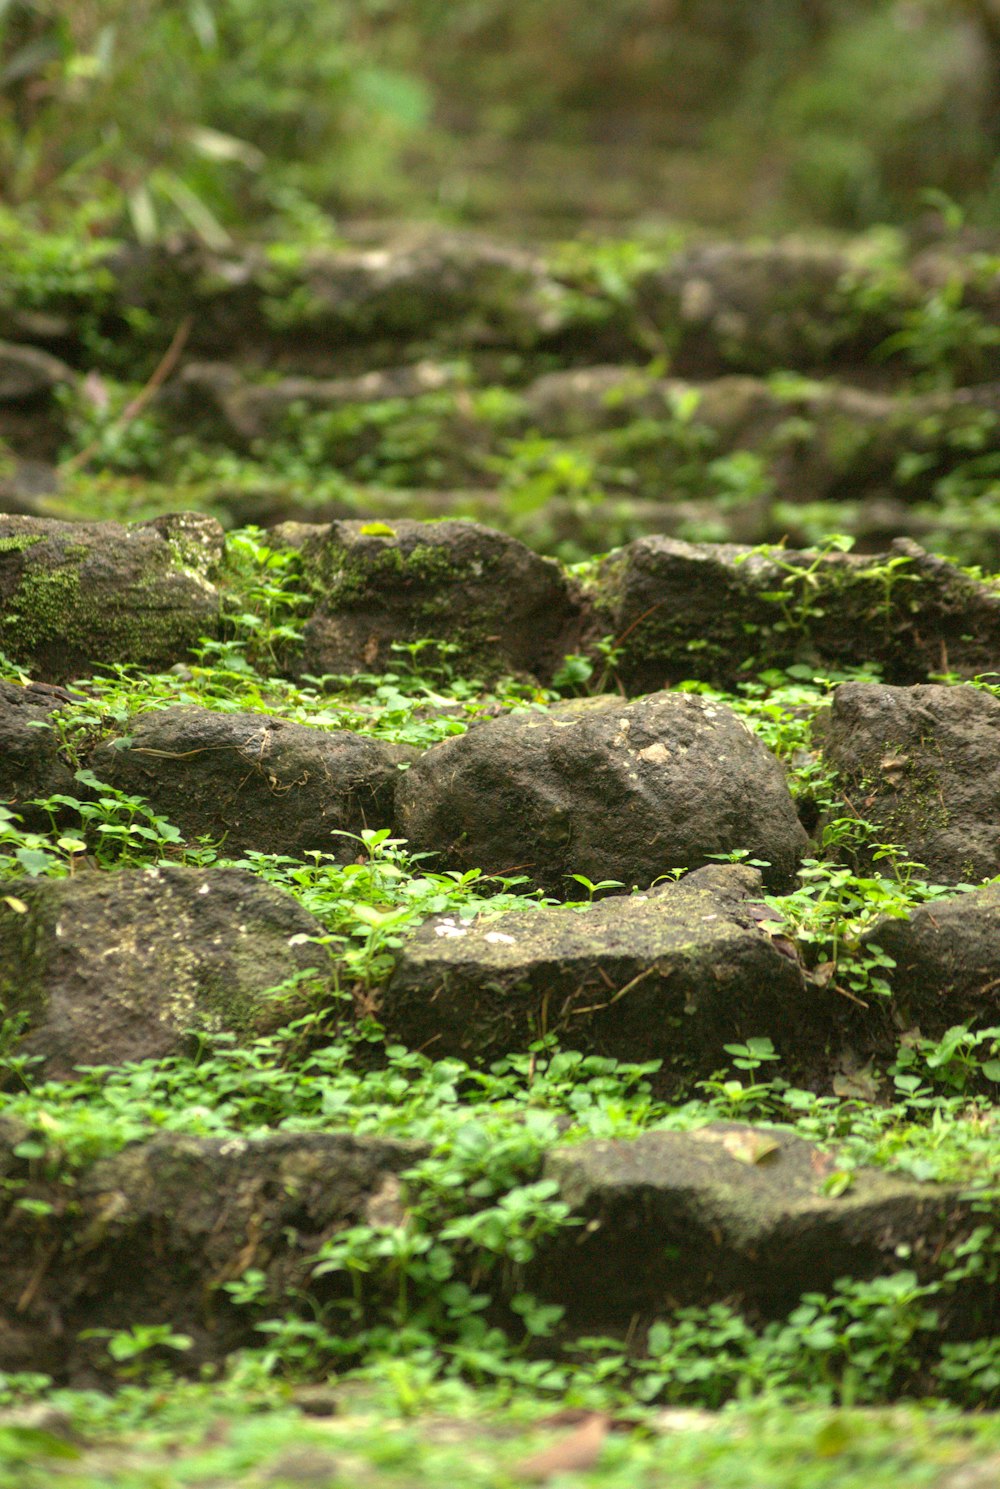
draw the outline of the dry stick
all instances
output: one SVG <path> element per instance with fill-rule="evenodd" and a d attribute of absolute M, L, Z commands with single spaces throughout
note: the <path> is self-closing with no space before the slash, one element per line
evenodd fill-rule
<path fill-rule="evenodd" d="M 59 466 L 60 474 L 69 474 L 87 465 L 100 446 L 107 434 L 123 428 L 142 412 L 158 389 L 172 373 L 190 334 L 193 324 L 193 316 L 188 314 L 181 321 L 166 351 L 146 384 L 112 424 L 82 450 Z"/>

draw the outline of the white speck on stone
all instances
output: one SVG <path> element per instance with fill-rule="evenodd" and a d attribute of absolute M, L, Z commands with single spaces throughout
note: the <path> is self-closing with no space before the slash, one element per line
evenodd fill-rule
<path fill-rule="evenodd" d="M 486 933 L 484 938 L 487 942 L 495 944 L 506 944 L 511 945 L 515 944 L 515 937 L 496 931 Z"/>
<path fill-rule="evenodd" d="M 653 744 L 642 749 L 638 752 L 639 758 L 653 764 L 663 764 L 670 760 L 670 751 L 664 743 L 658 741 Z"/>
<path fill-rule="evenodd" d="M 453 921 L 446 921 L 435 926 L 435 934 L 445 938 L 451 938 L 462 937 L 468 934 L 466 928 L 456 926 Z"/>
<path fill-rule="evenodd" d="M 305 933 L 296 933 L 286 943 L 289 947 L 293 947 L 305 944 L 311 941 L 311 937 Z"/>
<path fill-rule="evenodd" d="M 205 882 L 198 888 L 197 893 L 200 895 L 205 895 L 209 894 L 211 888 L 208 882 Z"/>

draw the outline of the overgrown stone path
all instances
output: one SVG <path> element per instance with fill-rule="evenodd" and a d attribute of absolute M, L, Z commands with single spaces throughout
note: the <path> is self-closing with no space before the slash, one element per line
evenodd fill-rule
<path fill-rule="evenodd" d="M 0 529 L 0 793 L 4 799 L 0 961 L 5 1063 L 0 1368 L 86 1385 L 116 1376 L 105 1342 L 146 1328 L 151 1358 L 182 1336 L 185 1367 L 219 1366 L 277 1318 L 322 1317 L 326 1340 L 346 1341 L 421 1300 L 422 1328 L 455 1351 L 477 1309 L 500 1331 L 522 1328 L 528 1356 L 604 1331 L 641 1357 L 652 1328 L 686 1308 L 732 1308 L 770 1349 L 805 1294 L 863 1313 L 907 1297 L 909 1332 L 869 1399 L 940 1390 L 969 1406 L 996 1393 L 1000 948 L 998 714 L 997 266 L 951 246 L 880 262 L 871 250 L 698 244 L 615 277 L 613 254 L 553 257 L 457 238 L 293 256 L 123 251 L 27 298 L 0 296 L 0 432 L 9 452 Z M 183 352 L 139 413 L 113 404 L 124 367 L 156 368 L 163 334 L 183 326 Z M 934 1122 L 963 1134 L 944 1162 L 924 1135 Z M 571 560 L 603 530 L 622 542 L 586 563 Z M 311 1357 L 288 1323 L 307 1371 L 336 1365 L 331 1343 Z M 486 1151 L 523 1141 L 526 1151 L 494 1172 Z M 503 1126 L 479 1122 L 492 1089 Z"/>

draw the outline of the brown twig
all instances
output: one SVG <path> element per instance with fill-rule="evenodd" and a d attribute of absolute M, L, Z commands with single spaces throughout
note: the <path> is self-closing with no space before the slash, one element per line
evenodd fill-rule
<path fill-rule="evenodd" d="M 118 418 L 80 451 L 59 466 L 60 475 L 70 474 L 86 466 L 100 447 L 107 434 L 124 428 L 143 411 L 159 388 L 173 372 L 193 327 L 193 316 L 188 314 L 181 321 L 166 351 L 147 382 L 137 395 L 126 406 Z"/>

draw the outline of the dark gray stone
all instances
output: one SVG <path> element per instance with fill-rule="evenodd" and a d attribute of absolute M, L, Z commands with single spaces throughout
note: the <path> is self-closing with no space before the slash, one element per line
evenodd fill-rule
<path fill-rule="evenodd" d="M 825 756 L 838 770 L 850 811 L 876 824 L 880 841 L 901 844 L 907 856 L 925 865 L 932 881 L 944 883 L 973 882 L 1000 873 L 1000 698 L 970 686 L 925 685 L 902 688 L 849 682 L 837 688 L 824 742 Z"/>
<path fill-rule="evenodd" d="M 654 536 L 638 539 L 609 556 L 599 568 L 593 597 L 599 626 L 619 639 L 618 678 L 629 693 L 645 692 L 693 676 L 731 687 L 751 670 L 802 662 L 822 668 L 879 663 L 891 683 L 916 683 L 932 674 L 951 670 L 968 677 L 993 669 L 1000 654 L 1000 594 L 944 559 L 931 556 L 910 539 L 897 538 L 885 554 L 824 553 L 703 543 Z"/>
<path fill-rule="evenodd" d="M 303 550 L 303 578 L 317 596 L 316 610 L 305 628 L 302 670 L 310 675 L 385 670 L 399 661 L 391 645 L 429 638 L 458 648 L 446 657 L 457 670 L 489 678 L 512 670 L 548 680 L 571 646 L 579 625 L 579 604 L 574 590 L 557 563 L 543 559 L 515 539 L 469 521 L 434 522 L 403 520 L 391 523 L 334 522 L 321 538 L 308 539 Z"/>
<path fill-rule="evenodd" d="M 101 781 L 141 795 L 191 841 L 208 834 L 232 857 L 248 850 L 297 856 L 317 849 L 343 860 L 356 856 L 358 844 L 331 834 L 391 826 L 399 759 L 415 758 L 419 753 L 347 732 L 308 727 L 261 713 L 218 713 L 198 707 L 177 707 L 136 716 L 127 739 L 105 741 L 91 755 L 91 766 Z"/>
<path fill-rule="evenodd" d="M 829 1291 L 838 1277 L 867 1278 L 908 1267 L 929 1274 L 946 1244 L 985 1220 L 966 1188 L 923 1183 L 870 1168 L 855 1170 L 848 1189 L 835 1195 L 824 1193 L 824 1181 L 840 1167 L 836 1152 L 821 1149 L 781 1129 L 714 1122 L 693 1132 L 651 1131 L 634 1140 L 588 1142 L 550 1153 L 543 1175 L 558 1182 L 560 1194 L 580 1223 L 549 1241 L 529 1271 L 527 1285 L 539 1295 L 566 1304 L 573 1323 L 625 1327 L 633 1317 L 656 1317 L 674 1306 L 736 1299 L 769 1313 L 785 1312 L 804 1292 Z M 989 1332 L 992 1320 L 969 1316 L 970 1333 Z M 995 1198 L 988 1213 L 999 1217 Z"/>
<path fill-rule="evenodd" d="M 107 1380 L 113 1369 L 102 1338 L 80 1338 L 86 1330 L 126 1331 L 136 1325 L 168 1323 L 193 1341 L 188 1353 L 163 1352 L 174 1368 L 197 1370 L 206 1361 L 218 1362 L 232 1349 L 261 1341 L 254 1322 L 288 1312 L 289 1300 L 307 1287 L 314 1253 L 324 1241 L 349 1225 L 401 1223 L 405 1215 L 399 1174 L 425 1155 L 419 1145 L 340 1132 L 271 1134 L 263 1137 L 200 1138 L 168 1132 L 94 1163 L 79 1176 L 70 1206 L 65 1185 L 29 1184 L 28 1192 L 57 1202 L 45 1245 L 57 1234 L 62 1243 L 40 1270 L 35 1233 L 16 1209 L 6 1215 L 4 1257 L 0 1287 L 0 1369 L 41 1369 L 67 1380 Z M 263 1273 L 266 1291 L 257 1311 L 233 1305 L 222 1286 L 253 1268 Z M 327 1278 L 310 1286 L 310 1294 L 330 1300 L 347 1290 L 343 1279 Z M 331 1308 L 329 1327 L 354 1327 L 349 1312 Z"/>
<path fill-rule="evenodd" d="M 507 714 L 432 747 L 409 769 L 397 792 L 397 829 L 415 849 L 437 853 L 440 868 L 480 868 L 491 874 L 525 874 L 546 891 L 565 896 L 572 873 L 643 887 L 671 871 L 700 867 L 714 855 L 740 850 L 769 863 L 764 879 L 773 888 L 790 884 L 806 841 L 778 761 L 727 706 L 690 693 L 660 693 L 632 702 L 603 696 L 563 703 L 546 710 Z"/>
<path fill-rule="evenodd" d="M 380 1005 L 380 1017 L 392 1036 L 436 1054 L 481 1059 L 520 1049 L 543 1034 L 556 1033 L 564 1046 L 633 1061 L 663 1060 L 662 1085 L 676 1087 L 727 1065 L 724 1044 L 758 1036 L 771 1036 L 779 1053 L 794 1063 L 825 1045 L 836 997 L 806 987 L 801 966 L 758 927 L 751 901 L 761 892 L 758 872 L 739 865 L 717 865 L 641 895 L 608 897 L 583 912 L 567 907 L 545 907 L 465 924 L 454 917 L 436 917 L 405 943 Z"/>
<path fill-rule="evenodd" d="M 992 884 L 968 894 L 936 901 L 916 909 L 906 919 L 881 919 L 864 936 L 865 943 L 875 943 L 897 963 L 887 975 L 892 987 L 897 1019 L 902 1027 L 917 1025 L 925 1037 L 940 1038 L 948 1028 L 959 1023 L 1000 1023 L 1000 884 Z"/>
<path fill-rule="evenodd" d="M 302 991 L 276 994 L 272 990 L 310 968 L 329 977 L 329 951 L 310 939 L 324 936 L 324 927 L 287 894 L 244 871 L 174 866 L 115 872 L 85 871 L 65 879 L 18 880 L 15 894 L 0 902 L 0 1002 L 5 1016 L 27 1029 L 17 1044 L 17 1053 L 43 1056 L 45 1073 L 62 1078 L 78 1064 L 112 1064 L 164 1056 L 185 1049 L 189 1030 L 231 1031 L 246 1038 L 272 1030 L 293 1018 L 303 1003 Z"/>
<path fill-rule="evenodd" d="M 56 793 L 70 795 L 79 794 L 73 771 L 61 754 L 59 737 L 52 724 L 52 715 L 69 701 L 54 690 L 0 680 L 0 803 L 17 812 L 27 822 L 47 825 L 48 819 L 23 804 L 34 798 L 48 797 Z"/>

